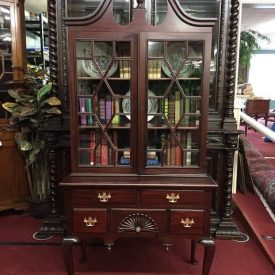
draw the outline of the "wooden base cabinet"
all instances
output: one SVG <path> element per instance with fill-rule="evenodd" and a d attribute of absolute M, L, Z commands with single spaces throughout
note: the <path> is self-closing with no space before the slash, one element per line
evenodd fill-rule
<path fill-rule="evenodd" d="M 73 264 L 72 245 L 77 242 L 82 244 L 82 259 L 86 258 L 85 244 L 87 240 L 95 238 L 102 238 L 109 250 L 115 244 L 115 240 L 122 237 L 150 237 L 159 239 L 167 247 L 177 239 L 190 239 L 192 243 L 190 257 L 192 263 L 196 263 L 195 254 L 195 248 L 197 241 L 205 246 L 205 253 L 202 274 L 209 274 L 210 267 L 214 256 L 215 244 L 209 233 L 211 198 L 212 191 L 215 186 L 214 182 L 207 177 L 195 179 L 191 178 L 178 178 L 170 179 L 170 183 L 164 186 L 160 181 L 167 181 L 167 178 L 155 178 L 140 177 L 122 178 L 117 176 L 110 178 L 102 178 L 102 184 L 98 185 L 93 182 L 93 177 L 88 178 L 72 177 L 63 180 L 61 185 L 66 199 L 67 220 L 68 224 L 67 233 L 63 240 L 63 247 L 64 257 L 68 274 L 74 274 Z"/>
<path fill-rule="evenodd" d="M 66 230 L 63 242 L 64 257 L 68 273 L 73 275 L 72 245 L 76 242 L 81 242 L 84 257 L 86 240 L 101 237 L 107 246 L 111 247 L 117 238 L 134 236 L 155 237 L 168 244 L 175 239 L 184 238 L 191 240 L 191 261 L 195 263 L 195 246 L 198 241 L 205 246 L 205 258 L 203 266 L 203 274 L 208 274 L 215 250 L 214 242 L 210 235 L 210 215 L 212 193 L 217 185 L 208 174 L 206 166 L 208 113 L 212 41 L 212 36 L 215 19 L 193 18 L 185 12 L 178 1 L 170 0 L 159 10 L 153 11 L 146 1 L 123 2 L 123 8 L 117 6 L 116 1 L 106 0 L 97 5 L 89 5 L 83 0 L 81 5 L 75 5 L 73 1 L 67 1 L 67 5 L 63 6 L 62 1 L 57 1 L 62 13 L 60 29 L 64 45 L 62 53 L 65 61 L 62 76 L 67 83 L 69 103 L 65 95 L 63 105 L 69 106 L 71 163 L 71 173 L 62 180 L 59 185 L 63 194 L 66 217 Z"/>

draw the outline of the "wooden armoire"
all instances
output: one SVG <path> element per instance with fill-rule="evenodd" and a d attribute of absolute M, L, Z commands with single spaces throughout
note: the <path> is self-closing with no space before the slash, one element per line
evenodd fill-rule
<path fill-rule="evenodd" d="M 64 233 L 63 242 L 68 273 L 73 274 L 71 247 L 74 242 L 85 243 L 88 239 L 100 237 L 110 249 L 118 237 L 127 236 L 157 237 L 167 244 L 178 238 L 189 238 L 192 242 L 191 261 L 194 257 L 195 245 L 197 241 L 205 245 L 206 257 L 203 274 L 208 274 L 214 252 L 214 238 L 242 238 L 232 218 L 232 184 L 234 153 L 238 148 L 238 133 L 233 113 L 239 1 L 207 1 L 201 2 L 166 0 L 117 1 L 113 0 L 96 1 L 48 0 L 50 56 L 50 71 L 54 91 L 61 98 L 63 105 L 63 119 L 52 123 L 45 132 L 45 140 L 48 146 L 52 201 L 52 211 L 41 228 L 42 233 Z"/>

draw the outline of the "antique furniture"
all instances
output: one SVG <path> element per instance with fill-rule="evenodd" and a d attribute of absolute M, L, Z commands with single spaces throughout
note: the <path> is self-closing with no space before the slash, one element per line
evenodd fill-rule
<path fill-rule="evenodd" d="M 0 148 L 0 164 L 1 168 L 0 193 L 0 210 L 15 209 L 21 209 L 26 208 L 26 198 L 28 193 L 27 176 L 26 178 L 25 164 L 20 154 L 17 150 L 14 138 L 14 133 L 9 132 L 2 129 L 5 124 L 8 124 L 7 115 L 2 107 L 2 103 L 10 99 L 8 93 L 9 86 L 7 84 L 8 81 L 14 80 L 18 80 L 22 78 L 22 70 L 20 69 L 25 63 L 25 43 L 24 20 L 24 1 L 18 0 L 6 0 L 0 2 L 0 80 L 0 140 L 2 144 Z"/>
<path fill-rule="evenodd" d="M 238 133 L 233 113 L 239 1 L 207 1 L 203 4 L 192 1 L 136 1 L 96 1 L 48 0 L 49 28 L 50 70 L 54 93 L 59 95 L 63 104 L 63 120 L 53 122 L 45 132 L 45 139 L 48 149 L 52 207 L 51 214 L 43 223 L 40 232 L 47 234 L 58 233 L 65 234 L 63 245 L 68 271 L 73 272 L 71 249 L 74 242 L 85 244 L 85 240 L 100 236 L 110 248 L 118 236 L 157 236 L 167 244 L 175 238 L 187 238 L 192 240 L 192 260 L 196 241 L 201 240 L 206 246 L 206 257 L 204 273 L 208 272 L 214 248 L 214 242 L 210 237 L 234 239 L 243 238 L 232 218 L 232 183 L 234 154 L 238 148 Z"/>
<path fill-rule="evenodd" d="M 259 117 L 264 117 L 265 123 L 266 128 L 267 126 L 268 119 L 269 117 L 270 103 L 270 99 L 250 99 L 246 101 L 246 106 L 244 110 L 246 114 L 258 120 Z M 247 127 L 248 127 L 247 123 L 245 123 L 245 137 L 247 134 Z"/>
<path fill-rule="evenodd" d="M 113 13 L 112 1 L 103 1 L 97 12 L 92 14 L 83 22 L 68 18 L 65 23 L 68 31 L 68 58 L 70 86 L 71 122 L 72 145 L 71 150 L 72 173 L 60 182 L 64 194 L 67 228 L 63 241 L 64 255 L 68 273 L 73 274 L 71 246 L 77 238 L 81 243 L 92 238 L 101 237 L 107 246 L 111 248 L 116 238 L 137 236 L 148 237 L 156 237 L 165 243 L 169 243 L 178 238 L 189 238 L 194 246 L 197 241 L 205 245 L 205 257 L 203 274 L 208 274 L 214 253 L 214 241 L 210 239 L 210 221 L 211 193 L 216 184 L 206 171 L 206 126 L 208 105 L 209 75 L 213 21 L 193 20 L 186 15 L 176 1 L 168 1 L 167 16 L 159 26 L 147 21 L 147 10 L 141 0 L 133 11 L 131 23 L 124 26 L 121 17 L 116 18 Z M 193 263 L 196 252 L 192 251 L 191 259 Z"/>

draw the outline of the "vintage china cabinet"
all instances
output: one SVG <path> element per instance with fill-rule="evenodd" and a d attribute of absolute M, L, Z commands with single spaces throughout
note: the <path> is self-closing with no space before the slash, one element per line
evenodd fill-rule
<path fill-rule="evenodd" d="M 138 1 L 137 7 L 132 10 L 131 19 L 126 25 L 122 14 L 113 14 L 113 1 L 103 1 L 95 12 L 78 20 L 68 18 L 65 22 L 68 35 L 68 68 L 70 101 L 71 157 L 72 170 L 70 175 L 62 180 L 60 184 L 64 194 L 67 226 L 63 242 L 68 273 L 73 273 L 71 247 L 75 240 L 83 242 L 91 238 L 102 238 L 107 246 L 111 247 L 116 239 L 122 237 L 157 237 L 168 245 L 176 238 L 187 238 L 192 240 L 192 261 L 194 262 L 194 247 L 197 240 L 206 246 L 203 274 L 208 274 L 214 251 L 214 241 L 210 239 L 210 221 L 211 193 L 216 184 L 206 171 L 206 138 L 212 34 L 214 24 L 213 20 L 195 20 L 187 16 L 176 1 L 168 1 L 167 14 L 160 25 L 153 25 L 148 21 L 147 12 L 143 1 Z"/>
<path fill-rule="evenodd" d="M 232 219 L 232 199 L 231 195 L 234 153 L 237 149 L 238 132 L 233 114 L 234 86 L 238 21 L 238 1 L 210 1 L 201 5 L 190 1 L 111 1 L 73 1 L 49 0 L 50 71 L 54 91 L 62 98 L 64 119 L 60 127 L 50 129 L 45 135 L 45 140 L 49 147 L 49 165 L 52 193 L 52 213 L 42 226 L 41 231 L 52 233 L 62 233 L 65 225 L 64 254 L 69 274 L 73 273 L 72 244 L 79 241 L 83 244 L 88 239 L 101 237 L 110 248 L 118 237 L 157 237 L 167 245 L 178 237 L 192 240 L 191 260 L 195 261 L 195 245 L 198 240 L 206 246 L 203 274 L 207 274 L 214 254 L 214 243 L 209 234 L 219 238 L 240 238 L 241 234 Z M 63 210 L 66 216 L 64 224 L 59 217 Z M 63 196 L 61 200 L 57 200 L 59 187 Z M 69 170 L 66 164 L 68 158 L 71 164 Z"/>

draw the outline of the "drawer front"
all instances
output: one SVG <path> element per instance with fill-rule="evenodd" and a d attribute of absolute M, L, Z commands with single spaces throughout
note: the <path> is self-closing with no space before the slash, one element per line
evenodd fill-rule
<path fill-rule="evenodd" d="M 79 208 L 75 208 L 74 210 L 73 208 L 73 229 L 74 233 L 102 233 L 106 232 L 107 226 L 107 213 L 106 209 L 100 209 L 82 208 L 84 209 Z"/>
<path fill-rule="evenodd" d="M 202 234 L 204 230 L 204 221 L 205 211 L 201 210 L 171 210 L 170 213 L 170 231 L 171 233 Z"/>
<path fill-rule="evenodd" d="M 162 209 L 161 210 L 141 209 L 112 209 L 111 214 L 112 232 L 137 232 L 135 233 L 144 232 L 155 232 L 157 231 L 162 232 L 165 230 L 166 218 L 166 211 Z"/>
<path fill-rule="evenodd" d="M 206 198 L 205 193 L 203 190 L 194 191 L 194 190 L 179 191 L 175 190 L 142 190 L 141 195 L 141 200 L 142 204 L 149 205 L 163 205 L 167 207 L 171 206 L 172 207 L 178 206 L 180 205 L 185 206 L 196 207 L 204 207 L 205 205 Z"/>
<path fill-rule="evenodd" d="M 73 195 L 73 204 L 74 206 L 83 205 L 87 206 L 92 205 L 102 206 L 104 207 L 107 205 L 133 205 L 137 203 L 137 194 L 136 190 L 127 190 L 105 189 L 77 189 L 79 190 L 74 190 Z"/>

